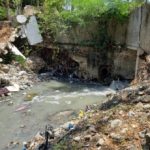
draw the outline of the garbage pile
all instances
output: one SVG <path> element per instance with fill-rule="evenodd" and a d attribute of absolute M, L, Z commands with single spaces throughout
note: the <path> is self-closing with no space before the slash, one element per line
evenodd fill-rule
<path fill-rule="evenodd" d="M 100 106 L 96 105 L 86 106 L 85 110 L 81 110 L 77 118 L 61 126 L 57 129 L 53 130 L 54 135 L 53 139 L 48 139 L 49 146 L 48 150 L 55 149 L 59 150 L 64 149 L 88 149 L 93 150 L 97 149 L 106 150 L 119 150 L 123 149 L 130 150 L 138 150 L 142 149 L 146 150 L 150 149 L 149 141 L 150 139 L 150 83 L 144 83 L 132 86 L 120 91 L 114 95 L 108 95 L 109 100 L 101 105 Z M 46 143 L 45 136 L 41 134 L 39 139 L 39 134 L 37 135 L 31 141 L 27 143 L 27 150 L 34 150 L 38 148 L 42 144 Z"/>
<path fill-rule="evenodd" d="M 37 76 L 37 75 L 30 71 L 25 70 L 21 68 L 19 64 L 10 64 L 4 65 L 6 64 L 0 64 L 0 97 L 3 97 L 9 95 L 13 92 L 18 92 L 16 91 L 23 90 L 29 88 L 36 82 L 40 81 Z"/>
<path fill-rule="evenodd" d="M 15 28 L 13 28 L 11 24 L 13 22 L 5 21 L 1 21 L 0 24 L 0 97 L 7 96 L 5 95 L 10 95 L 11 92 L 16 92 L 20 90 L 23 90 L 29 87 L 31 87 L 34 82 L 39 81 L 38 76 L 31 71 L 36 71 L 41 69 L 45 64 L 45 63 L 42 59 L 38 57 L 30 58 L 26 58 L 21 52 L 14 44 L 15 40 L 19 37 L 23 38 L 27 38 L 28 42 L 30 45 L 34 45 L 40 42 L 43 40 L 39 31 L 39 30 L 36 18 L 34 15 L 34 11 L 32 11 L 32 7 L 25 7 L 26 9 L 25 13 L 27 16 L 22 15 L 20 15 L 16 16 L 16 21 L 18 21 L 19 25 Z M 28 16 L 29 22 L 25 22 L 27 21 Z M 26 10 L 27 11 L 28 11 L 28 15 L 27 15 Z"/>

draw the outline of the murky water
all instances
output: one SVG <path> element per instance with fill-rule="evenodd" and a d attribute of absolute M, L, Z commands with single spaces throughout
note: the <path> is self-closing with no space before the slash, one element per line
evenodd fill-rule
<path fill-rule="evenodd" d="M 87 105 L 94 104 L 99 104 L 106 100 L 105 94 L 112 91 L 109 88 L 94 84 L 84 84 L 63 82 L 59 81 L 52 80 L 48 82 L 43 82 L 35 86 L 29 90 L 24 91 L 13 95 L 14 96 L 7 98 L 12 100 L 14 104 L 10 106 L 6 103 L 0 103 L 0 150 L 3 150 L 7 146 L 10 141 L 17 141 L 21 143 L 13 149 L 11 146 L 11 149 L 17 150 L 21 149 L 23 141 L 27 141 L 35 135 L 39 130 L 43 130 L 46 124 L 51 124 L 55 127 L 63 123 L 69 119 L 69 116 L 63 117 L 58 117 L 58 113 L 66 110 L 71 111 L 77 111 L 83 108 Z M 28 95 L 28 93 L 37 93 L 37 96 L 34 97 L 32 101 L 25 102 L 25 91 Z M 24 109 L 21 111 L 19 110 Z"/>

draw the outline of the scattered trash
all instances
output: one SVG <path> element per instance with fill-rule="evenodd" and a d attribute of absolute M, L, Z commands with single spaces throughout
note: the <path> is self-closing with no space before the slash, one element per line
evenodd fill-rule
<path fill-rule="evenodd" d="M 16 48 L 18 47 L 14 47 L 16 46 L 11 43 L 8 43 L 8 46 L 10 50 L 11 50 L 13 54 L 21 56 L 24 60 L 25 59 L 27 58 Z"/>
<path fill-rule="evenodd" d="M 24 101 L 32 101 L 35 96 L 37 96 L 37 93 L 30 93 L 26 94 L 26 95 L 24 99 Z"/>
<path fill-rule="evenodd" d="M 18 92 L 20 89 L 19 85 L 14 83 L 12 86 L 6 86 L 6 89 L 10 92 Z"/>
<path fill-rule="evenodd" d="M 75 128 L 75 126 L 73 124 L 69 123 L 68 128 L 68 130 L 74 130 Z"/>
<path fill-rule="evenodd" d="M 27 142 L 23 142 L 23 146 L 22 150 L 27 150 Z"/>
<path fill-rule="evenodd" d="M 84 116 L 84 111 L 82 110 L 80 110 L 79 114 L 79 118 L 83 118 Z"/>
<path fill-rule="evenodd" d="M 27 104 L 23 104 L 19 106 L 18 106 L 15 111 L 15 112 L 22 111 L 23 111 L 30 108 L 31 105 Z"/>

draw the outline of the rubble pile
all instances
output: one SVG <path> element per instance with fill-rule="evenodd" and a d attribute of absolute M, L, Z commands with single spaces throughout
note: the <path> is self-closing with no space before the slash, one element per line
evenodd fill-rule
<path fill-rule="evenodd" d="M 11 27 L 10 22 L 6 21 L 7 22 L 0 22 L 0 55 L 4 54 L 4 55 L 8 53 L 8 44 L 15 41 L 15 39 L 17 36 L 17 27 L 16 29 Z M 0 59 L 2 59 L 1 57 Z M 2 63 L 2 60 L 1 61 Z"/>
<path fill-rule="evenodd" d="M 8 95 L 10 95 L 11 92 L 18 92 L 16 91 L 27 89 L 27 88 L 32 86 L 33 84 L 34 83 L 39 81 L 38 77 L 37 76 L 37 75 L 30 71 L 24 71 L 26 70 L 21 68 L 23 67 L 20 67 L 20 65 L 16 63 L 17 64 L 10 64 L 4 65 L 6 64 L 0 64 L 0 96 L 2 97 Z"/>
<path fill-rule="evenodd" d="M 141 57 L 139 65 L 138 73 L 138 77 L 137 78 L 139 82 L 145 81 L 146 80 L 150 80 L 150 55 L 146 54 L 143 54 Z"/>
<path fill-rule="evenodd" d="M 18 34 L 18 29 L 12 27 L 10 22 L 8 21 L 2 21 L 4 22 L 0 22 L 0 97 L 6 96 L 11 94 L 11 92 L 16 92 L 20 90 L 23 90 L 31 86 L 34 82 L 39 81 L 38 77 L 36 76 L 39 76 L 35 74 L 31 71 L 37 70 L 42 68 L 44 64 L 44 60 L 42 63 L 42 59 L 38 58 L 35 57 L 34 60 L 31 59 L 30 58 L 26 59 L 24 55 L 12 44 L 19 35 Z M 18 55 L 19 56 L 23 57 L 22 58 L 20 61 L 20 63 L 15 61 L 10 62 L 4 62 L 7 61 L 4 59 L 8 59 L 8 61 L 9 61 L 9 56 L 7 56 L 5 55 L 9 53 L 7 52 L 11 52 L 16 55 L 16 59 Z M 20 57 L 18 57 L 19 60 Z M 35 61 L 36 58 L 37 61 Z"/>
<path fill-rule="evenodd" d="M 94 105 L 90 106 L 87 106 L 85 110 L 80 112 L 78 117 L 63 125 L 59 128 L 54 130 L 54 139 L 49 139 L 49 149 L 69 149 L 67 148 L 73 149 L 106 150 L 139 150 L 143 149 L 146 150 L 150 149 L 150 143 L 149 145 L 150 135 L 150 83 L 146 82 L 144 83 L 132 86 L 120 91 L 114 95 L 108 95 L 109 99 L 108 101 L 99 106 Z M 41 134 L 40 140 L 36 135 L 28 144 L 27 149 L 30 150 L 34 150 L 41 144 L 41 140 L 45 145 L 45 136 Z"/>

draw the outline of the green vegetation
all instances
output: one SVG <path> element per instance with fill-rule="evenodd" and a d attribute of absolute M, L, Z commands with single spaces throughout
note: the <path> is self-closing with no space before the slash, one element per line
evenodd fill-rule
<path fill-rule="evenodd" d="M 41 12 L 38 16 L 39 16 L 40 24 L 42 31 L 45 35 L 46 36 L 50 38 L 54 36 L 53 35 L 59 31 L 59 29 L 61 29 L 65 27 L 63 23 L 63 19 L 61 15 L 62 10 L 63 12 L 63 7 L 62 7 L 64 3 L 64 1 L 62 0 L 45 0 L 42 7 Z"/>
<path fill-rule="evenodd" d="M 7 17 L 7 11 L 5 7 L 0 6 L 0 20 L 5 20 Z"/>
<path fill-rule="evenodd" d="M 18 55 L 12 54 L 14 53 L 9 52 L 9 53 L 5 55 L 1 58 L 3 58 L 3 63 L 8 64 L 12 62 L 12 61 L 16 61 L 17 62 L 21 65 L 24 66 L 25 61 L 24 58 Z"/>
<path fill-rule="evenodd" d="M 12 10 L 16 12 L 21 12 L 18 10 L 20 10 L 26 5 L 33 5 L 38 7 L 40 11 L 39 12 L 38 16 L 40 24 L 42 31 L 46 37 L 53 38 L 57 32 L 62 31 L 62 29 L 66 29 L 72 25 L 80 24 L 84 24 L 88 21 L 90 20 L 91 21 L 97 19 L 103 19 L 108 20 L 112 18 L 114 18 L 120 21 L 124 20 L 129 15 L 132 10 L 141 5 L 143 0 L 132 0 L 132 3 L 127 0 L 11 0 L 13 1 L 7 0 L 0 0 L 0 18 L 1 20 L 5 18 L 9 14 L 10 10 Z M 8 9 L 10 9 L 9 11 L 8 13 Z"/>
<path fill-rule="evenodd" d="M 39 17 L 41 28 L 46 35 L 47 36 L 51 37 L 55 36 L 56 33 L 73 25 L 75 25 L 79 24 L 84 25 L 87 21 L 91 21 L 96 19 L 101 20 L 103 19 L 108 20 L 112 18 L 114 18 L 118 20 L 118 21 L 122 21 L 128 17 L 131 11 L 142 4 L 142 2 L 136 1 L 128 2 L 130 1 L 120 0 L 44 0 L 42 7 L 41 14 L 40 12 Z"/>

